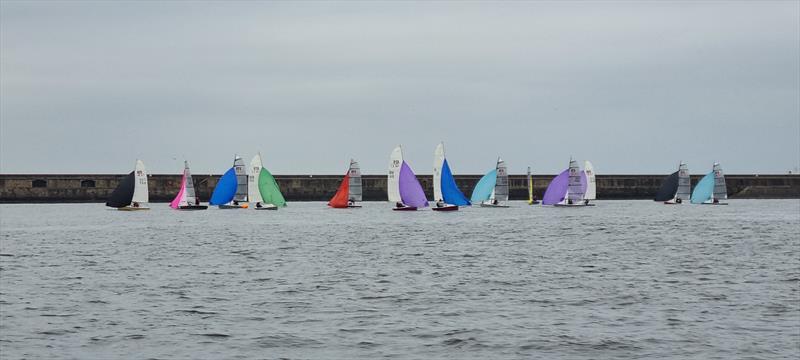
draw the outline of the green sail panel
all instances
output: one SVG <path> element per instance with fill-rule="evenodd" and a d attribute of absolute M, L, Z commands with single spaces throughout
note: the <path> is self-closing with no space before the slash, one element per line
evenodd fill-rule
<path fill-rule="evenodd" d="M 258 184 L 259 190 L 265 204 L 272 204 L 280 207 L 286 206 L 286 201 L 281 193 L 277 183 L 269 171 L 262 167 L 259 176 Z"/>

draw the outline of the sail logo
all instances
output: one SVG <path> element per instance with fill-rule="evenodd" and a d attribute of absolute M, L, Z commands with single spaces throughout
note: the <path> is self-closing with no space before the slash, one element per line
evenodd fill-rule
<path fill-rule="evenodd" d="M 718 170 L 715 171 L 715 176 L 718 177 L 722 177 L 722 175 L 720 171 Z"/>
<path fill-rule="evenodd" d="M 254 166 L 252 169 L 254 170 L 251 172 L 255 173 L 259 173 L 260 171 L 260 167 L 258 166 Z"/>
<path fill-rule="evenodd" d="M 683 176 L 682 177 L 687 175 L 686 171 L 684 170 L 680 170 L 679 175 L 679 176 Z"/>
<path fill-rule="evenodd" d="M 143 173 L 143 171 L 141 170 L 137 170 L 136 175 L 139 176 L 144 176 Z"/>

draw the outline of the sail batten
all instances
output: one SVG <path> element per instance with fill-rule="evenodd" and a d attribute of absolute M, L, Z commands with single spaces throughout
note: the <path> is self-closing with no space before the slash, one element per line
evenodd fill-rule
<path fill-rule="evenodd" d="M 234 161 L 234 167 L 236 176 L 237 184 L 235 195 L 233 200 L 240 202 L 247 202 L 248 196 L 248 191 L 247 186 L 248 178 L 246 172 L 245 166 L 242 158 L 237 156 Z"/>
<path fill-rule="evenodd" d="M 676 200 L 679 199 L 682 201 L 690 200 L 691 194 L 691 184 L 689 172 L 688 167 L 685 163 L 680 163 L 678 171 L 678 187 L 675 196 Z"/>
<path fill-rule="evenodd" d="M 403 161 L 402 147 L 398 146 L 393 149 L 393 150 L 390 156 L 390 160 L 387 178 L 387 196 L 389 201 L 393 203 L 402 202 L 402 199 L 400 195 L 400 189 L 399 185 L 400 181 L 400 172 Z"/>
<path fill-rule="evenodd" d="M 585 200 L 596 200 L 596 185 L 595 174 L 592 163 L 588 161 L 584 161 L 584 172 L 586 183 L 586 187 L 584 197 Z"/>
<path fill-rule="evenodd" d="M 496 167 L 496 179 L 492 199 L 498 202 L 508 202 L 508 177 L 506 165 L 502 159 L 498 159 Z"/>

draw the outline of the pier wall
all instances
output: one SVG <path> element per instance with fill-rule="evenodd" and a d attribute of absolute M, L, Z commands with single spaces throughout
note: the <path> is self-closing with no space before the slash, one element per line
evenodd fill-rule
<path fill-rule="evenodd" d="M 125 174 L 98 174 L 0 174 L 0 203 L 87 202 L 104 202 Z M 729 198 L 800 198 L 800 175 L 726 175 Z M 652 199 L 666 175 L 597 175 L 597 195 L 599 199 Z M 287 201 L 321 201 L 331 199 L 342 179 L 342 175 L 275 175 L 276 179 Z M 181 175 L 157 175 L 149 175 L 149 190 L 151 202 L 167 202 L 173 199 L 180 185 Z M 364 201 L 386 201 L 386 175 L 366 175 L 362 177 Z M 198 195 L 203 202 L 207 202 L 220 176 L 195 174 L 193 177 Z M 511 175 L 509 179 L 511 200 L 527 200 L 527 181 L 525 175 Z M 481 175 L 460 175 L 454 178 L 460 188 L 468 197 Z M 534 175 L 534 186 L 536 197 L 540 200 L 553 175 Z M 419 179 L 429 198 L 432 199 L 432 175 L 418 175 Z M 702 175 L 692 175 L 692 187 L 698 182 Z"/>

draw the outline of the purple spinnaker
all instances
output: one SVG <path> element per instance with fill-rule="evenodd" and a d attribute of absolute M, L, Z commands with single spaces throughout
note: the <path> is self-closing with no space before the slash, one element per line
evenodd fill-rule
<path fill-rule="evenodd" d="M 404 161 L 400 170 L 399 183 L 399 190 L 402 201 L 405 205 L 412 206 L 419 208 L 429 206 L 424 192 L 414 173 L 405 161 Z"/>
<path fill-rule="evenodd" d="M 588 179 L 585 171 L 581 171 L 581 183 L 582 193 L 585 194 L 588 186 Z"/>
<path fill-rule="evenodd" d="M 569 183 L 569 169 L 567 169 L 554 178 L 549 185 L 544 195 L 542 202 L 543 205 L 551 205 L 559 203 L 563 201 L 567 192 Z"/>

